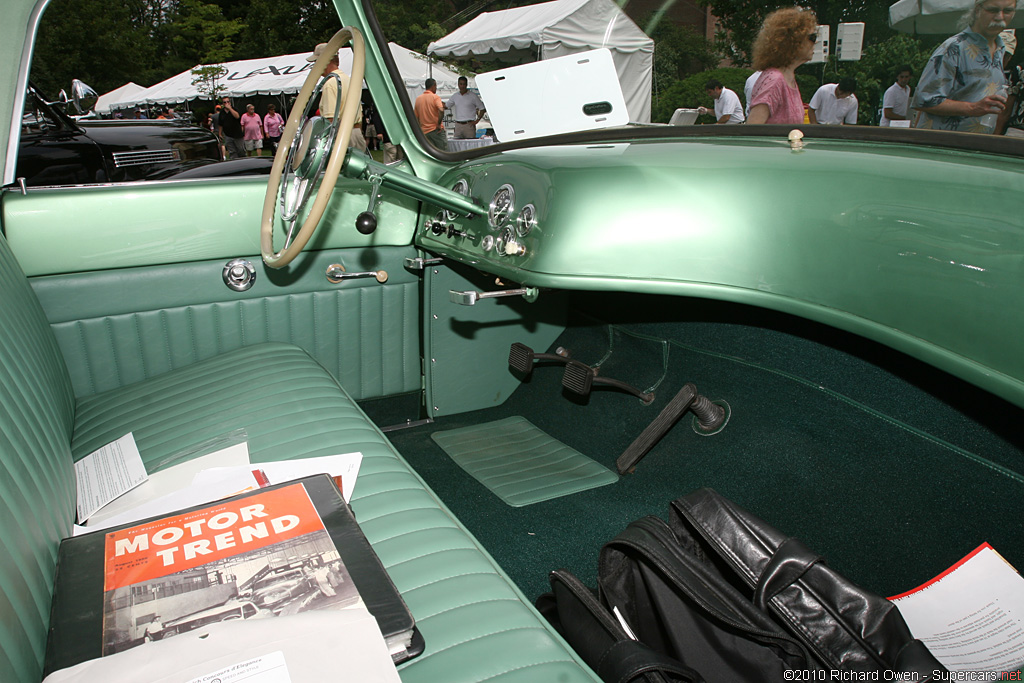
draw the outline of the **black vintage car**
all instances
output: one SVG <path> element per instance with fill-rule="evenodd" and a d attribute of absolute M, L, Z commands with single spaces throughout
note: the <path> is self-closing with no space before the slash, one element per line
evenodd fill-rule
<path fill-rule="evenodd" d="M 46 100 L 36 88 L 30 85 L 22 118 L 22 130 L 17 163 L 17 178 L 24 178 L 25 186 L 45 186 L 160 179 L 193 168 L 221 160 L 219 145 L 213 133 L 180 120 L 118 120 L 76 119 L 66 114 L 59 105 Z"/>

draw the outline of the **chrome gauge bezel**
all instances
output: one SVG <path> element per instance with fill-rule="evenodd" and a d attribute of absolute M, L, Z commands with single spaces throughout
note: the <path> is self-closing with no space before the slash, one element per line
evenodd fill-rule
<path fill-rule="evenodd" d="M 504 184 L 497 189 L 492 197 L 488 209 L 488 220 L 492 229 L 497 230 L 508 220 L 515 210 L 515 190 L 511 184 Z M 498 203 L 500 198 L 507 193 L 508 201 L 506 207 L 499 207 Z"/>
<path fill-rule="evenodd" d="M 516 232 L 519 237 L 526 237 L 537 224 L 536 213 L 536 207 L 531 203 L 524 206 L 520 211 L 516 221 Z"/>
<path fill-rule="evenodd" d="M 456 193 L 466 197 L 470 197 L 470 190 L 468 181 L 464 178 L 459 178 L 452 187 L 451 190 Z M 448 221 L 453 221 L 459 218 L 458 214 L 450 210 L 446 210 L 445 214 Z"/>

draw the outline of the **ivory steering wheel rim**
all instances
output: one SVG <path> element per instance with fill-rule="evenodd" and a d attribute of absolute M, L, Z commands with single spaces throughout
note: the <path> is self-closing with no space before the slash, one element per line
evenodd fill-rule
<path fill-rule="evenodd" d="M 265 264 L 273 268 L 285 267 L 301 252 L 312 236 L 324 213 L 347 153 L 360 101 L 365 68 L 365 42 L 359 30 L 350 26 L 343 28 L 333 36 L 311 69 L 292 107 L 277 150 L 271 170 L 264 202 L 260 230 L 261 255 Z M 275 251 L 273 241 L 278 196 L 290 150 L 301 126 L 305 124 L 305 110 L 324 70 L 343 45 L 350 42 L 353 54 L 352 72 L 350 76 L 350 87 L 342 95 L 342 102 L 336 114 L 339 125 L 321 181 L 304 220 L 300 215 L 295 219 L 302 221 L 300 229 L 280 251 Z"/>

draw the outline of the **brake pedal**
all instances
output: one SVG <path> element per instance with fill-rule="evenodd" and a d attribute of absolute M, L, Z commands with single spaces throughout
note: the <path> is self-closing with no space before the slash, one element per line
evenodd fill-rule
<path fill-rule="evenodd" d="M 530 375 L 533 369 L 535 360 L 549 360 L 564 363 L 568 362 L 569 352 L 560 347 L 555 354 L 541 353 L 536 353 L 529 347 L 524 344 L 517 342 L 513 342 L 510 347 L 508 363 L 511 368 L 524 375 L 524 379 Z"/>
<path fill-rule="evenodd" d="M 654 392 L 644 392 L 637 388 L 622 381 L 598 376 L 596 369 L 584 363 L 570 359 L 566 364 L 562 382 L 562 386 L 577 394 L 585 396 L 590 393 L 594 384 L 613 387 L 634 395 L 647 405 L 654 401 L 655 396 Z"/>
<path fill-rule="evenodd" d="M 687 382 L 658 415 L 616 460 L 616 466 L 619 473 L 624 474 L 633 469 L 637 464 L 671 428 L 694 403 L 698 396 L 695 385 Z"/>

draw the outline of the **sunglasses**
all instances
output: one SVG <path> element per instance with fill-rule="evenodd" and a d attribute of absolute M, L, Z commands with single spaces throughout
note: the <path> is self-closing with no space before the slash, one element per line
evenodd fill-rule
<path fill-rule="evenodd" d="M 808 35 L 808 39 L 813 43 L 817 43 L 819 37 L 817 33 L 813 33 Z"/>

